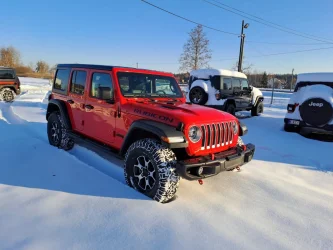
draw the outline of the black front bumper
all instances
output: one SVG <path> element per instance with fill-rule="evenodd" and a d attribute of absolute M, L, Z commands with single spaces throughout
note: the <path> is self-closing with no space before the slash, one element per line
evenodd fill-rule
<path fill-rule="evenodd" d="M 219 153 L 214 155 L 215 159 L 213 161 L 210 156 L 207 156 L 189 159 L 187 160 L 177 162 L 177 171 L 180 176 L 185 179 L 190 180 L 197 180 L 206 178 L 214 176 L 221 172 L 231 170 L 237 167 L 239 167 L 251 161 L 254 155 L 255 149 L 255 145 L 251 144 L 247 144 L 245 151 L 240 147 Z M 199 176 L 198 171 L 199 167 L 203 167 L 203 171 Z"/>

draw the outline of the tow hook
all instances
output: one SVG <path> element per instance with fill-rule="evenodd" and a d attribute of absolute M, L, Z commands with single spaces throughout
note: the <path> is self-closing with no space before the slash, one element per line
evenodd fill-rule
<path fill-rule="evenodd" d="M 239 166 L 235 168 L 238 170 L 236 171 L 241 171 Z"/>
<path fill-rule="evenodd" d="M 198 182 L 200 185 L 203 185 L 203 180 L 201 179 L 199 179 Z"/>

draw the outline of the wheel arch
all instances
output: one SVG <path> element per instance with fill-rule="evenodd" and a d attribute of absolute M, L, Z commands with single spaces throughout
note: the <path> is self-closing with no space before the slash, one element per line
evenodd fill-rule
<path fill-rule="evenodd" d="M 197 87 L 201 87 L 208 95 L 208 85 L 205 81 L 201 80 L 197 80 L 192 83 L 190 88 L 189 91 L 194 88 Z"/>
<path fill-rule="evenodd" d="M 257 96 L 255 101 L 253 105 L 254 106 L 256 106 L 259 102 L 263 102 L 264 101 L 264 97 L 262 96 Z"/>
<path fill-rule="evenodd" d="M 165 124 L 149 120 L 139 120 L 134 122 L 133 122 L 128 131 L 125 137 L 120 150 L 119 155 L 124 156 L 131 144 L 138 140 L 146 138 L 150 138 L 155 139 L 165 146 L 169 148 L 185 148 L 189 145 L 183 133 L 175 128 Z M 170 140 L 172 138 L 183 138 L 183 142 L 174 142 Z"/>
<path fill-rule="evenodd" d="M 48 120 L 49 116 L 54 112 L 59 111 L 63 119 L 66 129 L 72 129 L 72 127 L 67 109 L 65 102 L 60 100 L 56 100 L 52 99 L 51 101 L 50 99 L 47 109 L 46 116 L 46 120 Z"/>

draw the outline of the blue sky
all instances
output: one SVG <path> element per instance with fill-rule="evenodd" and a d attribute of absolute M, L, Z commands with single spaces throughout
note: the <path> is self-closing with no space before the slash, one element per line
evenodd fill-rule
<path fill-rule="evenodd" d="M 179 65 L 178 60 L 184 44 L 188 37 L 188 33 L 195 25 L 163 12 L 148 5 L 139 0 L 110 0 L 80 1 L 59 0 L 55 1 L 35 0 L 12 0 L 1 3 L 1 21 L 0 46 L 14 45 L 21 52 L 24 63 L 35 63 L 38 59 L 43 59 L 52 65 L 58 63 L 86 63 L 131 66 L 135 66 L 139 62 L 139 67 L 173 72 L 177 74 Z M 308 0 L 297 1 L 283 0 L 276 1 L 258 0 L 223 0 L 225 4 L 287 27 L 316 36 L 325 38 L 333 41 L 332 22 L 333 0 L 322 0 L 318 1 Z M 254 64 L 253 69 L 277 73 L 289 73 L 294 67 L 296 72 L 333 71 L 333 49 L 267 57 L 257 57 L 261 55 L 325 47 L 333 47 L 333 43 L 320 45 L 291 45 L 265 44 L 245 42 L 245 62 Z M 152 3 L 182 16 L 212 27 L 234 33 L 240 33 L 242 17 L 210 5 L 200 0 L 147 0 Z M 210 63 L 211 67 L 230 69 L 237 61 L 239 50 L 239 37 L 205 29 L 206 34 L 210 41 L 210 47 L 213 51 L 213 57 Z M 251 24 L 246 31 L 246 41 L 305 44 L 320 42 L 285 33 L 250 20 L 244 19 Z"/>

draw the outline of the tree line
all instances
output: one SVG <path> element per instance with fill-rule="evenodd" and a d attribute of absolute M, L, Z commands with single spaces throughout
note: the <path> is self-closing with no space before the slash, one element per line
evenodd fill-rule
<path fill-rule="evenodd" d="M 50 67 L 48 63 L 46 61 L 42 60 L 38 60 L 35 64 L 31 63 L 27 65 L 23 64 L 21 60 L 21 54 L 18 49 L 12 46 L 8 46 L 10 47 L 1 47 L 0 50 L 0 66 L 6 67 L 10 67 L 15 69 L 18 76 L 32 77 L 51 78 L 53 77 L 54 67 Z"/>

